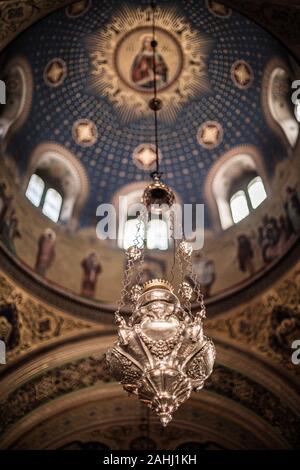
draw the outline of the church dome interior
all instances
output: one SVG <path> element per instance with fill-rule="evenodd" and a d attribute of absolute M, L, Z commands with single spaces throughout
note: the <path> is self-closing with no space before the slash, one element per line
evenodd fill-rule
<path fill-rule="evenodd" d="M 0 449 L 61 450 L 209 450 L 296 449 L 300 447 L 299 407 L 299 366 L 292 359 L 294 342 L 300 339 L 299 291 L 300 287 L 300 101 L 294 98 L 300 78 L 300 10 L 290 2 L 223 0 L 160 0 L 156 7 L 156 72 L 153 76 L 151 4 L 148 0 L 70 0 L 11 2 L 7 0 L 0 4 L 0 79 L 7 95 L 0 108 L 0 341 L 5 345 L 6 360 L 0 363 Z M 176 204 L 196 212 L 200 206 L 203 224 L 199 233 L 192 226 L 184 233 L 187 239 L 199 235 L 200 244 L 190 257 L 194 274 L 185 281 L 200 284 L 207 311 L 204 325 L 217 350 L 214 370 L 200 393 L 195 393 L 174 415 L 173 421 L 164 431 L 156 417 L 134 399 L 126 396 L 106 368 L 105 353 L 115 340 L 114 314 L 124 285 L 126 250 L 136 242 L 137 217 L 126 212 L 129 206 L 139 203 L 158 162 L 163 181 L 174 191 Z M 179 272 L 174 272 L 174 243 L 169 239 L 170 221 L 162 217 L 143 226 L 146 248 L 139 281 L 143 284 L 155 279 L 179 282 Z M 157 129 L 149 104 L 155 88 L 162 107 L 157 113 Z M 112 238 L 105 221 L 110 210 L 115 217 Z"/>

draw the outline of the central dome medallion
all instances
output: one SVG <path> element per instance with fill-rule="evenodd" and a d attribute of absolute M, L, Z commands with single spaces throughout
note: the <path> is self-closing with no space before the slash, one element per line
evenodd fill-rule
<path fill-rule="evenodd" d="M 148 106 L 149 98 L 149 93 L 153 92 L 153 54 L 151 44 L 152 33 L 151 20 L 151 9 L 139 7 L 135 9 L 125 7 L 116 14 L 111 22 L 102 30 L 91 36 L 87 42 L 92 64 L 90 83 L 91 88 L 97 93 L 106 95 L 114 104 L 120 113 L 120 117 L 126 121 L 152 113 Z M 156 15 L 156 39 L 157 43 L 156 62 L 156 68 L 157 89 L 164 102 L 164 106 L 160 113 L 161 119 L 172 120 L 176 117 L 176 113 L 186 101 L 209 89 L 207 76 L 206 59 L 212 43 L 211 39 L 192 29 L 191 25 L 173 8 L 157 8 Z"/>

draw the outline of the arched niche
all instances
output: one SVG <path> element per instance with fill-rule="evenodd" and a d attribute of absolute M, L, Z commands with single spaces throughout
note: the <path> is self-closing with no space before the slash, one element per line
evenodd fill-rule
<path fill-rule="evenodd" d="M 5 84 L 6 94 L 6 102 L 0 109 L 0 141 L 6 140 L 9 136 L 23 125 L 29 113 L 32 104 L 33 88 L 33 80 L 31 68 L 29 62 L 23 57 L 19 56 L 12 59 L 4 66 L 3 72 L 0 77 Z"/>
<path fill-rule="evenodd" d="M 295 116 L 295 106 L 292 102 L 291 96 L 292 94 L 292 84 L 294 73 L 289 65 L 280 58 L 275 57 L 269 61 L 265 69 L 262 80 L 262 106 L 267 121 L 269 125 L 281 139 L 285 145 L 287 144 L 293 149 L 298 141 L 300 125 Z"/>

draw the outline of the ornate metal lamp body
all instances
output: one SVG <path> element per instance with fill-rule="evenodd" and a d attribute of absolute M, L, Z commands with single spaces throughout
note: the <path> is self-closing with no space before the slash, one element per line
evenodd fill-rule
<path fill-rule="evenodd" d="M 202 321 L 205 316 L 205 307 L 192 317 L 189 311 L 183 308 L 171 285 L 166 281 L 155 279 L 145 284 L 142 289 L 136 285 L 132 295 L 134 305 L 132 314 L 128 322 L 117 312 L 116 321 L 118 328 L 118 341 L 107 354 L 107 362 L 112 375 L 121 383 L 126 391 L 137 395 L 139 399 L 159 415 L 162 425 L 166 426 L 179 406 L 189 398 L 192 390 L 200 391 L 212 371 L 215 358 L 215 348 L 212 341 L 204 335 Z M 192 293 L 192 289 L 185 285 L 181 290 L 188 298 Z"/>

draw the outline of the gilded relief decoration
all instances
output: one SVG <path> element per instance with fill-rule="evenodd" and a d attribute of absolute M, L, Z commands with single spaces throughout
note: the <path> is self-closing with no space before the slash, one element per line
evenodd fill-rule
<path fill-rule="evenodd" d="M 44 79 L 46 84 L 51 87 L 57 87 L 61 85 L 65 79 L 67 75 L 67 67 L 65 61 L 60 58 L 54 58 L 49 61 L 45 68 L 44 73 Z"/>
<path fill-rule="evenodd" d="M 248 304 L 247 306 L 237 311 L 225 314 L 217 319 L 207 321 L 207 326 L 209 330 L 213 330 L 216 334 L 223 334 L 258 351 L 273 361 L 282 365 L 286 370 L 290 370 L 295 375 L 299 375 L 300 371 L 298 367 L 292 364 L 291 357 L 292 351 L 291 346 L 292 342 L 300 337 L 300 270 L 296 269 L 290 276 L 283 280 L 260 299 Z"/>
<path fill-rule="evenodd" d="M 207 121 L 202 123 L 198 130 L 197 139 L 200 145 L 206 149 L 210 150 L 215 148 L 222 142 L 223 138 L 223 128 L 218 122 L 214 121 Z"/>
<path fill-rule="evenodd" d="M 0 1 L 0 20 L 1 24 L 0 33 L 0 49 L 4 48 L 17 34 L 36 21 L 52 11 L 53 11 L 62 6 L 72 2 L 72 0 L 31 0 L 23 1 Z"/>
<path fill-rule="evenodd" d="M 97 140 L 98 134 L 97 128 L 95 124 L 91 120 L 87 119 L 80 119 L 74 123 L 72 130 L 73 138 L 77 144 L 83 147 L 88 147 L 94 145 Z"/>
<path fill-rule="evenodd" d="M 276 428 L 293 447 L 299 448 L 300 422 L 299 417 L 290 410 L 279 397 L 275 395 L 272 391 L 265 388 L 260 384 L 254 382 L 248 377 L 246 377 L 239 372 L 223 366 L 217 366 L 207 383 L 207 389 L 223 395 L 251 410 L 263 419 Z"/>
<path fill-rule="evenodd" d="M 8 362 L 33 349 L 56 338 L 66 336 L 72 333 L 86 331 L 94 325 L 85 321 L 78 320 L 67 315 L 53 311 L 37 301 L 27 296 L 25 292 L 15 286 L 4 276 L 0 274 L 0 339 L 5 341 L 7 346 L 7 360 Z"/>
<path fill-rule="evenodd" d="M 147 143 L 143 143 L 136 147 L 133 153 L 133 160 L 137 167 L 143 170 L 148 171 L 154 169 L 154 165 L 156 160 L 156 155 L 155 146 L 152 144 Z M 159 150 L 159 158 L 161 161 L 161 153 Z"/>
<path fill-rule="evenodd" d="M 217 17 L 228 18 L 231 16 L 232 12 L 231 8 L 230 8 L 226 6 L 225 5 L 213 0 L 206 0 L 206 5 L 209 11 Z"/>
<path fill-rule="evenodd" d="M 231 77 L 233 82 L 238 88 L 242 89 L 246 89 L 250 87 L 254 79 L 254 75 L 253 71 L 251 67 L 248 63 L 243 60 L 238 60 L 232 65 L 231 70 Z"/>
<path fill-rule="evenodd" d="M 106 368 L 104 356 L 91 356 L 64 365 L 51 370 L 32 379 L 10 394 L 5 401 L 0 402 L 0 407 L 3 411 L 0 427 L 0 436 L 5 430 L 5 429 L 34 409 L 43 404 L 68 393 L 84 388 L 90 387 L 100 382 L 110 382 L 111 378 Z"/>
<path fill-rule="evenodd" d="M 79 17 L 83 15 L 88 11 L 91 6 L 92 2 L 92 0 L 79 0 L 66 7 L 66 12 L 67 16 L 71 18 L 75 18 Z"/>
<path fill-rule="evenodd" d="M 0 316 L 0 338 L 7 344 L 10 338 L 12 331 L 13 327 L 12 326 L 4 316 Z"/>
<path fill-rule="evenodd" d="M 110 24 L 105 28 L 90 37 L 87 43 L 91 61 L 91 70 L 90 85 L 94 92 L 105 95 L 117 108 L 122 119 L 126 121 L 142 116 L 148 115 L 152 112 L 148 107 L 149 97 L 153 91 L 153 56 L 151 44 L 152 29 L 151 24 L 151 10 L 147 8 L 141 8 L 133 9 L 126 7 L 116 15 Z M 206 59 L 212 44 L 212 40 L 192 29 L 189 23 L 173 9 L 157 8 L 156 13 L 156 24 L 157 30 L 156 39 L 158 43 L 156 57 L 158 91 L 164 104 L 159 116 L 168 121 L 172 121 L 184 103 L 189 99 L 209 90 L 206 66 Z"/>

